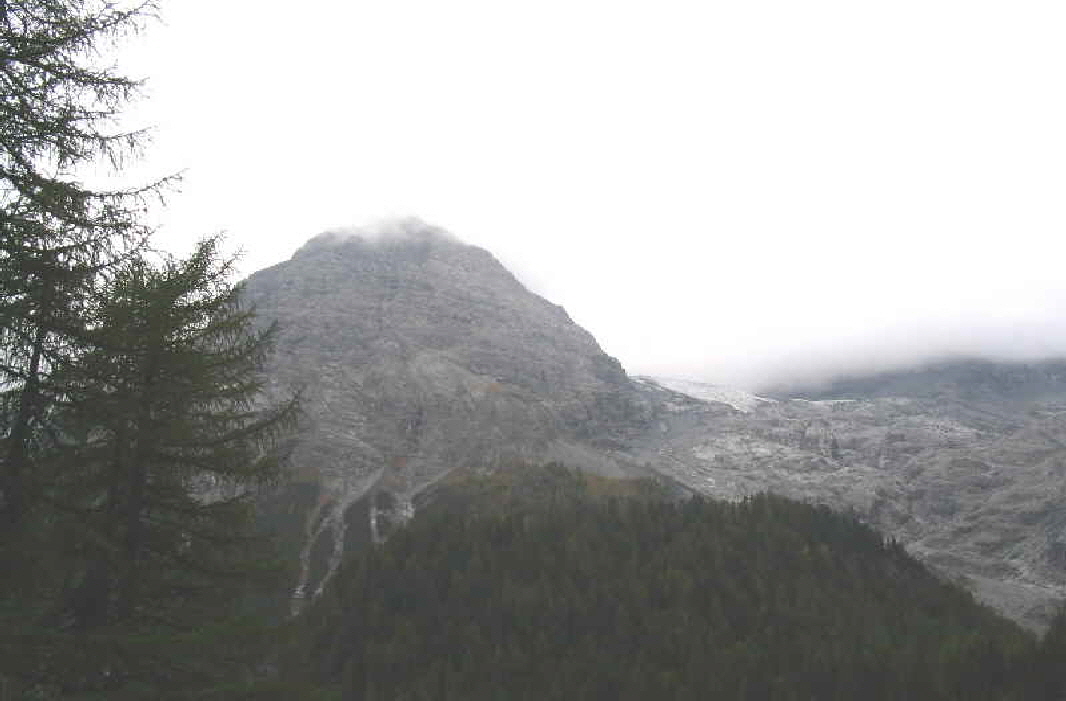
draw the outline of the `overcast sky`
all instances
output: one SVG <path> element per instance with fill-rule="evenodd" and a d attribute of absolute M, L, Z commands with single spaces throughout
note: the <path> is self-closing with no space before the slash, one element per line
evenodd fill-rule
<path fill-rule="evenodd" d="M 122 67 L 150 79 L 148 95 L 130 118 L 158 129 L 149 159 L 132 176 L 187 169 L 183 188 L 162 216 L 161 244 L 182 252 L 201 234 L 222 230 L 244 251 L 245 273 L 287 259 L 307 238 L 323 230 L 397 216 L 417 216 L 490 250 L 536 292 L 563 306 L 633 373 L 656 373 L 746 385 L 783 373 L 880 364 L 950 352 L 1026 356 L 1066 353 L 1066 9 L 1062 2 L 905 0 L 557 1 L 303 0 L 300 4 L 243 0 L 163 0 L 163 20 L 125 50 Z"/>

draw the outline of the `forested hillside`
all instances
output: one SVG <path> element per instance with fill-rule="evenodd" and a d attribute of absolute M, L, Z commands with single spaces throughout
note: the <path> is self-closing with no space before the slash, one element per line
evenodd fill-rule
<path fill-rule="evenodd" d="M 290 659 L 288 683 L 315 685 L 326 698 L 359 699 L 1019 699 L 1052 698 L 1045 653 L 1033 636 L 976 603 L 962 588 L 938 579 L 898 546 L 849 516 L 764 494 L 738 503 L 667 499 L 653 484 L 630 487 L 628 496 L 564 470 L 530 471 L 520 478 L 498 476 L 465 480 L 480 501 L 456 501 L 455 489 L 378 547 L 348 561 L 332 586 L 303 619 L 302 646 Z"/>

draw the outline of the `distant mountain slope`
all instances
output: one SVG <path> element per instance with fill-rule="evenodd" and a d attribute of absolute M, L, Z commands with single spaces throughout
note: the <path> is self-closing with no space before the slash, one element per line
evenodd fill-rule
<path fill-rule="evenodd" d="M 965 591 L 934 576 L 901 549 L 850 517 L 764 494 L 738 503 L 664 500 L 651 491 L 643 497 L 598 496 L 626 491 L 563 472 L 530 469 L 463 482 L 473 495 L 457 509 L 452 500 L 430 505 L 380 548 L 363 552 L 347 562 L 329 590 L 304 617 L 306 644 L 288 662 L 290 679 L 334 689 L 335 698 L 531 699 L 821 699 L 966 699 L 1035 699 L 1044 670 L 1038 666 L 1035 639 L 976 603 Z"/>
<path fill-rule="evenodd" d="M 701 400 L 726 404 L 739 411 L 750 412 L 765 404 L 774 402 L 775 400 L 762 397 L 749 392 L 725 386 L 694 381 L 677 378 L 655 377 L 644 378 L 636 377 L 637 381 L 651 381 L 665 388 L 688 395 Z"/>
<path fill-rule="evenodd" d="M 870 399 L 891 397 L 940 398 L 970 401 L 989 401 L 999 404 L 1011 401 L 1029 402 L 1066 396 L 1066 360 L 1049 360 L 1025 362 L 998 361 L 979 358 L 954 358 L 920 364 L 914 367 L 874 373 L 847 375 L 809 386 L 799 385 L 769 388 L 765 394 L 776 397 L 818 399 Z"/>
<path fill-rule="evenodd" d="M 665 432 L 653 452 L 663 457 L 664 470 L 698 491 L 732 498 L 764 489 L 841 508 L 854 508 L 868 520 L 905 542 L 910 550 L 949 576 L 962 578 L 984 600 L 1035 628 L 1044 625 L 1066 594 L 1066 362 L 1008 363 L 964 360 L 841 380 L 820 388 L 791 390 L 806 398 L 788 398 L 788 392 L 777 390 L 775 403 L 760 403 L 750 413 L 698 422 L 691 411 L 675 413 L 669 418 L 678 428 Z"/>

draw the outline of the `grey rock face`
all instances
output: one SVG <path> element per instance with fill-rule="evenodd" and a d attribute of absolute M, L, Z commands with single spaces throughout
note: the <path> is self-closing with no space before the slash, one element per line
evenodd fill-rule
<path fill-rule="evenodd" d="M 604 354 L 590 335 L 571 321 L 563 309 L 529 292 L 485 250 L 455 242 L 444 233 L 428 227 L 415 229 L 402 237 L 376 241 L 325 235 L 312 240 L 287 262 L 252 275 L 245 292 L 262 317 L 283 322 L 271 375 L 278 381 L 306 387 L 315 430 L 327 440 L 306 440 L 305 459 L 324 475 L 343 483 L 354 469 L 365 472 L 406 461 L 411 480 L 432 479 L 439 465 L 456 466 L 522 458 L 539 459 L 553 442 L 583 442 L 602 447 L 617 444 L 635 411 L 627 377 L 616 360 Z"/>
<path fill-rule="evenodd" d="M 1063 363 L 999 363 L 965 360 L 864 378 L 852 378 L 815 391 L 800 390 L 812 399 L 788 399 L 778 390 L 778 400 L 753 403 L 749 412 L 699 421 L 690 409 L 671 418 L 682 425 L 664 433 L 660 443 L 643 445 L 648 461 L 654 453 L 670 457 L 659 464 L 694 489 L 717 496 L 734 497 L 763 489 L 857 511 L 863 518 L 905 543 L 909 550 L 949 577 L 960 578 L 979 598 L 1029 626 L 1040 628 L 1066 594 L 1066 387 L 1061 382 Z"/>
<path fill-rule="evenodd" d="M 403 513 L 412 496 L 454 468 L 558 459 L 608 474 L 629 475 L 638 471 L 619 450 L 646 410 L 630 390 L 630 382 L 618 362 L 604 354 L 592 337 L 571 321 L 563 309 L 529 292 L 485 250 L 457 242 L 444 232 L 417 222 L 406 222 L 389 236 L 376 239 L 329 233 L 310 240 L 291 260 L 254 274 L 246 282 L 245 295 L 265 323 L 276 320 L 282 324 L 270 375 L 275 387 L 303 387 L 308 421 L 292 461 L 303 479 L 320 487 L 322 507 L 310 516 L 304 557 L 306 571 L 316 542 L 325 539 L 333 543 L 331 562 L 338 562 L 343 548 L 346 510 L 371 489 L 388 490 Z M 300 584 L 304 592 L 320 586 L 310 578 Z"/>

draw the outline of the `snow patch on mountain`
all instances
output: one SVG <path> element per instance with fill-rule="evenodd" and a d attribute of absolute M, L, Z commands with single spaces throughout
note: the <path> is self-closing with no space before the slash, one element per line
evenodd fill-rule
<path fill-rule="evenodd" d="M 676 378 L 653 377 L 651 378 L 636 378 L 640 380 L 649 380 L 663 387 L 689 396 L 700 400 L 717 402 L 729 405 L 741 412 L 750 413 L 762 405 L 776 403 L 775 400 L 760 397 L 740 389 Z"/>

